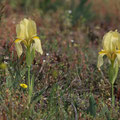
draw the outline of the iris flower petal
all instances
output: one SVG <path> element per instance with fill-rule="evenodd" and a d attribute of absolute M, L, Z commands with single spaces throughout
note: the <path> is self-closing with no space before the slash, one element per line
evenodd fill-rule
<path fill-rule="evenodd" d="M 101 53 L 100 55 L 99 53 L 98 60 L 97 67 L 100 71 L 100 68 L 103 64 L 103 57 L 105 54 L 106 53 Z"/>
<path fill-rule="evenodd" d="M 28 33 L 30 38 L 33 38 L 31 37 L 36 36 L 37 31 L 36 27 L 36 23 L 30 19 L 29 21 L 28 28 Z"/>
<path fill-rule="evenodd" d="M 23 51 L 21 44 L 22 39 L 21 41 L 21 39 L 16 39 L 15 41 L 15 45 L 18 57 L 20 57 Z"/>
<path fill-rule="evenodd" d="M 40 39 L 38 38 L 40 37 L 35 36 L 37 37 L 33 37 L 34 42 L 33 47 L 36 51 L 42 54 L 43 54 L 43 52 Z"/>
<path fill-rule="evenodd" d="M 120 50 L 116 53 L 117 57 L 117 59 L 120 67 Z"/>

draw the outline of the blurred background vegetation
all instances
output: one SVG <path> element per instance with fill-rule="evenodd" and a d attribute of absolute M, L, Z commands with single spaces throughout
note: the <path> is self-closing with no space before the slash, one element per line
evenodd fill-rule
<path fill-rule="evenodd" d="M 10 0 L 8 1 L 6 0 L 6 3 L 11 6 L 8 7 L 10 7 L 15 11 L 21 11 L 21 10 L 25 12 L 29 12 L 33 10 L 38 10 L 42 12 L 44 14 L 48 12 L 55 12 L 60 9 L 63 9 L 65 11 L 69 10 L 68 11 L 71 15 L 71 21 L 74 26 L 79 19 L 83 21 L 81 22 L 86 22 L 90 20 L 92 20 L 95 15 L 95 13 L 93 13 L 91 7 L 92 7 L 92 3 L 87 0 L 79 0 L 81 1 L 77 0 L 34 0 L 36 1 L 32 0 Z"/>
<path fill-rule="evenodd" d="M 110 30 L 118 29 L 120 32 L 120 0 L 1 0 L 0 5 L 0 63 L 7 63 L 7 69 L 1 69 L 3 66 L 0 69 L 0 120 L 1 120 L 1 116 L 7 116 L 6 118 L 23 119 L 29 115 L 30 120 L 34 119 L 35 120 L 45 119 L 46 120 L 82 120 L 86 119 L 93 120 L 91 119 L 98 120 L 105 119 L 110 120 L 119 118 L 120 109 L 120 83 L 118 79 L 115 84 L 116 107 L 112 109 L 110 98 L 110 86 L 108 82 L 107 70 L 108 64 L 102 67 L 102 72 L 98 71 L 96 66 L 98 54 L 98 52 L 101 48 L 102 38 L 104 34 Z M 16 38 L 16 25 L 24 18 L 29 18 L 33 19 L 36 23 L 37 27 L 38 35 L 40 37 L 44 54 L 40 56 L 37 54 L 32 66 L 31 70 L 36 78 L 35 79 L 35 83 L 34 94 L 35 96 L 32 100 L 37 99 L 37 103 L 35 103 L 34 109 L 31 114 L 26 106 L 27 98 L 27 91 L 21 89 L 19 85 L 22 82 L 27 83 L 27 70 L 25 66 L 25 54 L 22 55 L 20 59 L 17 58 L 16 51 L 14 45 L 14 41 Z M 37 96 L 40 98 L 35 97 Z"/>
<path fill-rule="evenodd" d="M 5 2 L 12 10 L 16 11 L 29 12 L 33 10 L 38 10 L 45 14 L 46 13 L 52 11 L 54 12 L 60 9 L 61 9 L 65 10 L 63 11 L 70 10 L 69 12 L 70 12 L 72 17 L 70 18 L 72 19 L 71 21 L 74 26 L 80 19 L 83 22 L 89 22 L 94 19 L 95 21 L 95 19 L 103 21 L 112 22 L 114 25 L 114 22 L 118 21 L 120 19 L 120 15 L 119 8 L 120 2 L 119 0 L 113 1 L 115 0 L 108 1 L 110 0 L 96 0 L 98 1 L 92 0 L 34 0 L 36 1 L 32 0 L 0 0 Z"/>

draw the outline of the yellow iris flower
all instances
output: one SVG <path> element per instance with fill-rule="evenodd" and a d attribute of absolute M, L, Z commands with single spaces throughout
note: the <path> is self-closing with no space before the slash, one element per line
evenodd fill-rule
<path fill-rule="evenodd" d="M 103 38 L 103 51 L 102 49 L 99 53 L 97 66 L 100 71 L 100 68 L 103 64 L 103 56 L 106 55 L 110 61 L 110 62 L 114 62 L 116 59 L 119 65 L 120 63 L 120 33 L 117 32 L 117 30 L 115 31 L 111 31 L 105 34 Z"/>
<path fill-rule="evenodd" d="M 34 49 L 38 52 L 42 54 L 43 54 L 43 51 L 41 46 L 41 42 L 38 36 L 37 35 L 36 24 L 33 20 L 29 19 L 26 19 L 26 18 L 22 20 L 16 27 L 17 39 L 15 41 L 15 45 L 18 56 L 19 58 L 23 52 L 22 46 L 21 43 L 23 43 L 26 48 L 30 47 L 30 49 Z"/>
<path fill-rule="evenodd" d="M 27 88 L 28 86 L 25 84 L 21 84 L 19 85 L 23 88 Z"/>

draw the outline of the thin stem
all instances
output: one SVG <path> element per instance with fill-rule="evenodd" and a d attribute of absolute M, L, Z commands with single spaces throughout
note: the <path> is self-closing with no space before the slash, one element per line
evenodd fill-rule
<path fill-rule="evenodd" d="M 28 85 L 30 85 L 30 66 L 28 66 Z"/>
<path fill-rule="evenodd" d="M 112 103 L 111 101 L 113 107 L 115 105 L 115 101 L 114 90 L 114 83 L 117 77 L 119 68 L 118 62 L 112 61 L 111 60 L 111 64 L 109 70 L 109 78 L 111 85 L 111 91 Z"/>
<path fill-rule="evenodd" d="M 113 107 L 115 103 L 114 92 L 114 84 L 111 84 L 112 90 L 112 105 Z"/>
<path fill-rule="evenodd" d="M 30 51 L 30 47 L 27 48 L 26 56 L 26 60 L 28 71 L 28 104 L 30 104 L 31 98 L 31 84 L 30 71 L 30 65 L 31 67 L 30 63 L 31 65 L 30 60 L 31 60 Z"/>
<path fill-rule="evenodd" d="M 30 81 L 30 66 L 28 66 L 28 90 L 29 88 L 28 94 L 29 94 L 28 98 L 28 102 L 29 104 L 31 100 L 30 89 L 30 84 L 31 86 Z"/>

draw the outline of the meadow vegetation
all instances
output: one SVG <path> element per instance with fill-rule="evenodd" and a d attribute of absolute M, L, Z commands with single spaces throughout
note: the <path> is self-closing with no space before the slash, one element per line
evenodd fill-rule
<path fill-rule="evenodd" d="M 102 46 L 103 36 L 111 30 L 113 31 L 117 30 L 119 33 L 120 27 L 119 0 L 90 0 L 40 0 L 2 0 L 0 3 L 0 120 L 103 120 L 120 120 L 120 72 L 119 70 L 114 85 L 114 106 L 112 103 L 111 88 L 111 84 L 109 81 L 109 63 L 107 57 L 104 57 L 104 63 L 101 67 L 101 71 L 97 68 L 97 64 L 99 53 L 103 47 Z M 19 35 L 16 32 L 16 26 L 25 19 L 34 21 L 36 25 L 37 35 L 41 42 L 41 48 L 43 52 L 39 51 L 36 46 L 31 49 L 31 45 L 35 44 L 34 39 L 28 46 L 21 42 L 22 52 L 19 56 L 16 49 L 15 42 Z M 33 26 L 31 29 L 27 29 L 32 31 Z"/>

